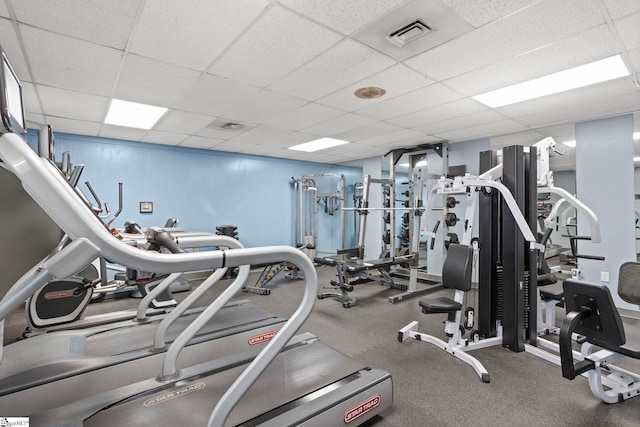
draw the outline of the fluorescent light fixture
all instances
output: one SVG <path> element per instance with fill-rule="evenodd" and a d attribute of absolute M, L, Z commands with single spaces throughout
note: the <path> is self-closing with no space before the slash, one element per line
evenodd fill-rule
<path fill-rule="evenodd" d="M 566 146 L 571 147 L 576 147 L 576 141 L 574 140 L 568 140 L 570 141 L 565 141 L 562 143 Z"/>
<path fill-rule="evenodd" d="M 307 152 L 313 152 L 349 143 L 349 141 L 342 140 L 330 138 L 325 137 L 320 139 L 315 140 L 305 143 L 289 147 L 289 149 Z"/>
<path fill-rule="evenodd" d="M 640 140 L 640 132 L 634 132 L 633 135 L 633 140 Z"/>
<path fill-rule="evenodd" d="M 636 156 L 633 158 L 634 162 L 636 162 L 640 161 L 640 156 Z"/>
<path fill-rule="evenodd" d="M 151 129 L 156 122 L 162 117 L 168 109 L 166 108 L 126 101 L 113 99 L 110 106 L 109 110 L 105 119 L 105 124 L 109 124 L 144 129 Z"/>
<path fill-rule="evenodd" d="M 496 108 L 536 98 L 598 83 L 630 75 L 620 55 L 611 57 L 573 68 L 489 92 L 475 96 L 472 98 L 492 108 Z"/>

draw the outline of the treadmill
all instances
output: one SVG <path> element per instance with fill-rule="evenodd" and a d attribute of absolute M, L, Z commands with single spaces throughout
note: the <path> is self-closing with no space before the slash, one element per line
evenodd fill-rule
<path fill-rule="evenodd" d="M 305 293 L 300 306 L 293 315 L 259 352 L 251 351 L 221 357 L 180 369 L 178 359 L 186 345 L 229 301 L 240 290 L 231 285 L 177 337 L 162 356 L 162 370 L 146 380 L 131 383 L 51 410 L 28 414 L 34 425 L 112 425 L 115 419 L 134 425 L 142 410 L 145 424 L 165 424 L 171 416 L 197 424 L 206 419 L 208 425 L 242 424 L 287 425 L 332 425 L 338 421 L 358 425 L 392 405 L 392 385 L 390 375 L 383 371 L 366 368 L 324 345 L 311 336 L 293 337 L 312 310 L 318 285 L 314 266 L 302 252 L 287 246 L 233 249 L 204 252 L 168 254 L 140 251 L 116 239 L 107 231 L 49 161 L 39 159 L 16 134 L 5 134 L 0 139 L 0 159 L 4 168 L 17 175 L 25 189 L 72 239 L 72 243 L 47 260 L 40 269 L 0 303 L 0 319 L 52 277 L 67 277 L 78 271 L 92 259 L 101 256 L 128 267 L 161 273 L 196 271 L 263 263 L 290 262 L 299 267 L 305 279 Z M 127 378 L 131 372 L 122 365 L 115 365 L 108 373 Z M 0 408 L 12 410 L 0 399 Z M 65 389 L 57 388 L 61 395 Z"/>
<path fill-rule="evenodd" d="M 46 401 L 80 386 L 78 379 L 86 380 L 79 389 L 95 383 L 125 382 L 129 385 L 114 384 L 113 389 L 95 394 L 87 390 L 86 397 L 54 409 L 25 414 L 11 413 L 18 410 L 9 404 L 8 395 L 0 398 L 0 410 L 4 416 L 31 416 L 34 425 L 112 425 L 116 419 L 128 424 L 164 425 L 170 416 L 199 423 L 207 419 L 206 425 L 223 427 L 226 423 L 252 425 L 359 425 L 392 405 L 392 382 L 388 372 L 367 368 L 322 344 L 310 335 L 294 336 L 312 310 L 318 286 L 315 268 L 309 259 L 299 251 L 287 246 L 233 249 L 202 252 L 167 254 L 140 251 L 113 237 L 49 160 L 39 158 L 18 134 L 26 133 L 20 83 L 1 49 L 0 84 L 2 123 L 8 132 L 0 136 L 0 166 L 16 176 L 28 194 L 73 241 L 32 270 L 0 302 L 0 332 L 3 319 L 50 279 L 73 276 L 100 255 L 126 267 L 163 274 L 218 269 L 268 263 L 289 262 L 298 266 L 305 279 L 305 292 L 301 304 L 288 321 L 278 330 L 251 337 L 249 342 L 265 345 L 225 356 L 207 355 L 208 361 L 196 364 L 183 358 L 195 346 L 185 347 L 211 319 L 237 294 L 240 283 L 228 287 L 174 340 L 165 353 L 152 357 L 162 363 L 159 373 L 141 381 L 132 378 L 139 368 L 150 363 L 150 357 L 131 360 L 52 382 L 56 387 L 49 392 L 39 387 L 41 393 L 33 400 Z M 142 406 L 145 417 L 141 422 L 138 414 Z M 172 406 L 160 406 L 169 401 Z M 70 389 L 63 387 L 71 382 Z"/>

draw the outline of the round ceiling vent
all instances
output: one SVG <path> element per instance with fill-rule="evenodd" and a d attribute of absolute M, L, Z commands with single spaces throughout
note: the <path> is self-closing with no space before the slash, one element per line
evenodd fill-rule
<path fill-rule="evenodd" d="M 354 93 L 355 96 L 362 99 L 371 99 L 378 98 L 386 94 L 386 90 L 378 87 L 362 87 L 364 88 L 357 89 Z"/>

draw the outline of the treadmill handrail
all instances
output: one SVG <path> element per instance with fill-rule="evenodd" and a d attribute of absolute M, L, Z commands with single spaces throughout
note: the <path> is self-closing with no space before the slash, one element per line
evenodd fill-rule
<path fill-rule="evenodd" d="M 18 135 L 5 134 L 0 137 L 0 158 L 4 167 L 18 177 L 26 191 L 41 207 L 73 240 L 82 239 L 99 249 L 100 255 L 116 263 L 132 268 L 163 273 L 194 271 L 254 264 L 288 262 L 295 265 L 303 275 L 305 284 L 304 296 L 296 311 L 252 362 L 240 375 L 218 402 L 209 419 L 209 426 L 223 426 L 231 411 L 246 392 L 303 324 L 312 311 L 318 289 L 317 273 L 310 259 L 303 252 L 288 246 L 279 246 L 235 249 L 190 253 L 165 254 L 142 251 L 116 239 L 92 213 L 49 161 L 38 157 Z M 183 343 L 195 327 L 185 329 L 174 342 Z M 215 300 L 212 309 L 204 311 L 197 321 L 206 313 L 211 316 L 216 311 Z M 230 292 L 234 287 L 229 287 L 223 294 Z"/>
<path fill-rule="evenodd" d="M 279 249 L 265 250 L 256 248 L 174 254 L 166 254 L 144 251 L 133 247 L 115 238 L 89 209 L 64 179 L 62 175 L 49 160 L 39 158 L 33 150 L 16 134 L 7 133 L 0 137 L 0 156 L 5 168 L 17 176 L 27 192 L 34 200 L 72 240 L 85 238 L 99 248 L 103 257 L 123 266 L 146 271 L 152 271 L 159 274 L 166 273 L 196 271 L 255 263 L 274 263 L 284 261 L 278 255 Z"/>

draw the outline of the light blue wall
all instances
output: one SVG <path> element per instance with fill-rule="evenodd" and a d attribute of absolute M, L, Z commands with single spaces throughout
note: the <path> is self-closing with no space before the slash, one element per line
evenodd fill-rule
<path fill-rule="evenodd" d="M 201 231 L 215 231 L 216 225 L 229 224 L 238 226 L 240 240 L 247 247 L 283 244 L 294 245 L 293 177 L 314 173 L 329 173 L 344 174 L 347 187 L 347 205 L 352 206 L 352 185 L 363 178 L 361 169 L 223 152 L 56 133 L 55 137 L 57 161 L 64 151 L 70 151 L 72 163 L 86 165 L 80 182 L 90 181 L 100 198 L 115 210 L 117 203 L 117 183 L 124 182 L 124 205 L 122 213 L 113 225 L 121 228 L 125 220 L 134 220 L 144 227 L 154 225 L 163 225 L 170 216 L 179 218 L 181 227 Z M 327 216 L 321 208 L 318 214 L 319 247 L 337 249 L 340 245 L 339 215 Z M 140 201 L 153 201 L 153 214 L 139 214 Z M 28 135 L 29 146 L 37 149 L 37 133 L 31 130 Z"/>

